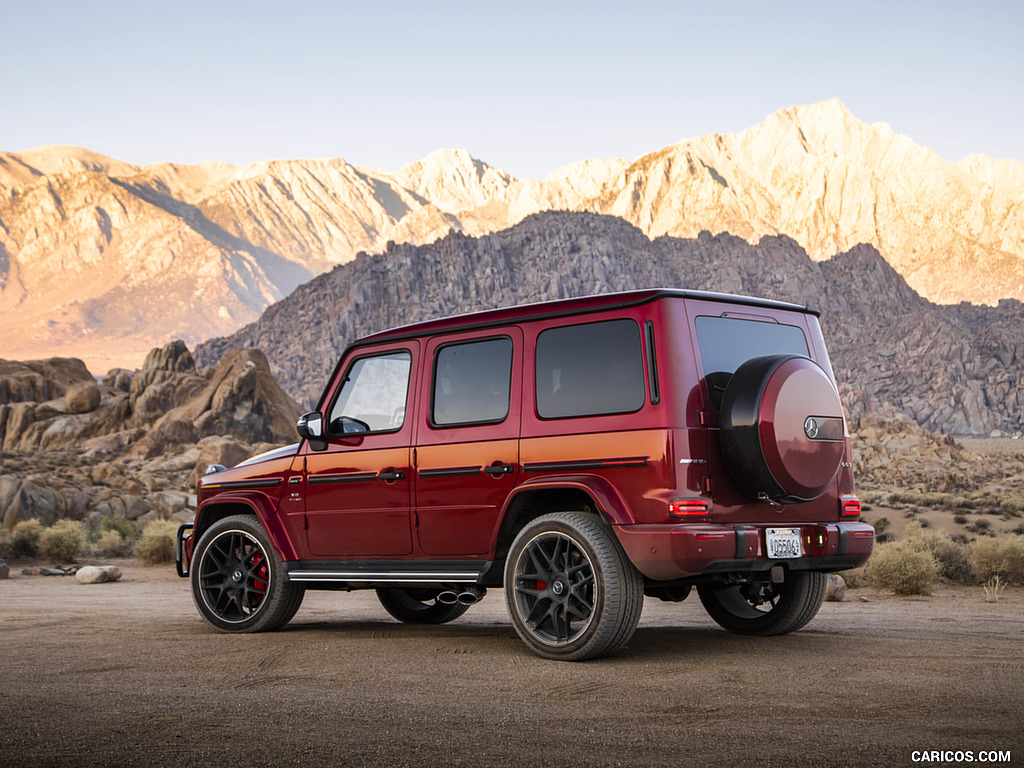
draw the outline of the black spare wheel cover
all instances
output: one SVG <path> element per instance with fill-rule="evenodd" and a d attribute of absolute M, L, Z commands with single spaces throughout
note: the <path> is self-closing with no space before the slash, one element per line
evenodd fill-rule
<path fill-rule="evenodd" d="M 753 358 L 742 364 L 730 379 L 723 396 L 720 414 L 720 435 L 726 462 L 733 477 L 741 489 L 754 498 L 766 498 L 777 503 L 800 503 L 817 499 L 830 487 L 836 477 L 845 448 L 843 414 L 838 394 L 829 376 L 814 361 L 802 356 L 780 354 Z"/>

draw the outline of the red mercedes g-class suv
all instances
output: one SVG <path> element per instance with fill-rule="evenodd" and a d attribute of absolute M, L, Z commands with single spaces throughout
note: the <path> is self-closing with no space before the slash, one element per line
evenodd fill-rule
<path fill-rule="evenodd" d="M 646 595 L 679 602 L 694 588 L 713 620 L 732 632 L 770 636 L 797 630 L 813 618 L 823 601 L 827 572 L 864 565 L 872 549 L 875 531 L 862 521 L 854 489 L 849 435 L 815 310 L 789 303 L 687 290 L 643 290 L 507 308 L 420 323 L 366 336 L 346 348 L 315 410 L 298 420 L 299 443 L 252 458 L 231 469 L 211 466 L 199 485 L 196 519 L 178 532 L 178 573 L 189 577 L 199 612 L 219 630 L 249 632 L 277 629 L 294 617 L 306 589 L 375 589 L 386 612 L 406 623 L 443 623 L 459 617 L 490 588 L 503 587 L 514 629 L 533 651 L 550 659 L 579 660 L 611 653 L 631 639 Z"/>

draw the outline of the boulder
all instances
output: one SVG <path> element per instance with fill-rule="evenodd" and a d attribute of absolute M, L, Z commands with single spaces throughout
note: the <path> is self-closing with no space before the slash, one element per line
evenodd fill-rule
<path fill-rule="evenodd" d="M 74 358 L 52 358 L 45 360 L 29 361 L 21 362 L 0 360 L 0 403 L 28 402 L 43 402 L 63 396 L 69 387 L 80 382 L 94 381 L 82 360 Z"/>
<path fill-rule="evenodd" d="M 841 602 L 845 600 L 846 588 L 845 579 L 837 574 L 828 574 L 825 598 L 826 601 L 835 602 Z"/>
<path fill-rule="evenodd" d="M 183 373 L 195 373 L 196 368 L 194 360 L 184 341 L 177 339 L 160 348 L 155 348 L 148 353 L 143 365 L 142 371 L 159 370 Z"/>
<path fill-rule="evenodd" d="M 94 584 L 118 581 L 122 575 L 121 570 L 115 566 L 84 566 L 75 573 L 75 577 L 78 582 L 82 584 Z"/>
<path fill-rule="evenodd" d="M 123 392 L 128 392 L 135 373 L 123 368 L 114 368 L 109 370 L 102 380 L 104 385 L 116 391 Z"/>
<path fill-rule="evenodd" d="M 68 412 L 75 414 L 89 413 L 99 407 L 101 396 L 99 386 L 93 381 L 77 383 L 69 387 L 65 395 L 65 405 Z"/>

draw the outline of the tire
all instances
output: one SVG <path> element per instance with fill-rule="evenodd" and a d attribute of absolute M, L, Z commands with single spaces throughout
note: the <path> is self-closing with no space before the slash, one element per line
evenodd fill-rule
<path fill-rule="evenodd" d="M 390 615 L 401 622 L 415 624 L 430 624 L 435 625 L 449 622 L 463 615 L 470 606 L 462 603 L 446 604 L 437 602 L 436 598 L 441 590 L 435 589 L 379 588 L 375 592 L 381 604 Z"/>
<path fill-rule="evenodd" d="M 815 617 L 823 602 L 828 578 L 824 573 L 807 571 L 789 571 L 781 584 L 758 582 L 722 588 L 710 585 L 698 586 L 698 595 L 707 612 L 720 626 L 736 634 L 763 636 L 781 635 L 801 629 Z M 753 592 L 760 587 L 765 591 L 756 597 Z"/>
<path fill-rule="evenodd" d="M 191 570 L 192 595 L 200 614 L 215 627 L 225 632 L 248 633 L 274 630 L 286 624 L 296 613 L 304 596 L 304 586 L 286 581 L 280 558 L 258 519 L 252 515 L 235 515 L 215 522 L 203 534 L 198 543 Z"/>
<path fill-rule="evenodd" d="M 594 516 L 580 512 L 564 512 L 542 516 L 526 525 L 513 542 L 505 567 L 505 593 L 507 606 L 516 632 L 533 652 L 547 659 L 574 661 L 594 658 L 612 653 L 627 643 L 637 627 L 643 606 L 643 578 L 628 559 L 615 538 Z"/>

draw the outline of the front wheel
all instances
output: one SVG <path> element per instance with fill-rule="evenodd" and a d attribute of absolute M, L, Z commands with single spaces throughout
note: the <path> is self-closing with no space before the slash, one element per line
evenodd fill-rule
<path fill-rule="evenodd" d="M 515 539 L 506 562 L 505 591 L 507 605 L 516 633 L 538 655 L 550 659 L 572 661 L 593 658 L 611 653 L 620 648 L 631 638 L 637 626 L 643 606 L 643 578 L 625 555 L 614 536 L 593 516 L 578 511 L 544 515 L 528 524 Z"/>
<path fill-rule="evenodd" d="M 231 632 L 258 632 L 276 629 L 288 622 L 298 610 L 304 595 L 304 586 L 286 581 L 280 559 L 258 519 L 251 515 L 235 515 L 215 522 L 203 534 L 198 542 L 191 570 L 191 584 L 194 601 L 202 616 L 218 629 Z"/>
<path fill-rule="evenodd" d="M 390 615 L 401 622 L 417 624 L 441 624 L 449 622 L 463 615 L 468 609 L 470 605 L 459 603 L 447 604 L 436 601 L 440 590 L 431 589 L 380 588 L 375 591 L 381 604 Z"/>
<path fill-rule="evenodd" d="M 719 625 L 733 633 L 760 636 L 780 635 L 798 630 L 812 620 L 822 605 L 828 578 L 824 573 L 805 571 L 788 571 L 782 583 L 772 583 L 768 580 L 752 579 L 744 584 L 725 587 L 702 585 L 698 587 L 698 595 L 708 613 Z"/>

